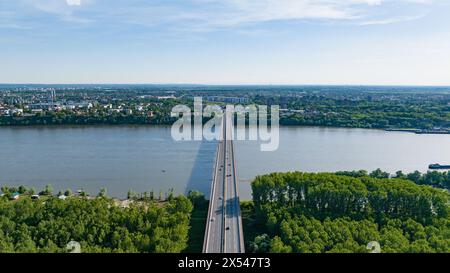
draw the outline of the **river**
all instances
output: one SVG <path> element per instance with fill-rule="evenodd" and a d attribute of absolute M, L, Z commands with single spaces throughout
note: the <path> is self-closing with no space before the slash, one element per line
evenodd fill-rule
<path fill-rule="evenodd" d="M 27 185 L 40 190 L 50 183 L 56 191 L 68 189 L 83 189 L 95 195 L 101 188 L 106 188 L 110 196 L 125 197 L 129 189 L 139 192 L 154 190 L 157 195 L 160 190 L 165 192 L 172 188 L 178 193 L 184 193 L 189 189 L 198 189 L 208 194 L 212 172 L 216 142 L 177 142 L 171 139 L 169 126 L 115 126 L 71 127 L 0 127 L 0 185 Z M 387 132 L 378 130 L 307 127 L 280 127 L 280 148 L 274 152 L 261 152 L 257 142 L 237 141 L 235 149 L 241 199 L 251 199 L 250 181 L 257 175 L 278 171 L 292 171 L 297 170 L 314 172 L 321 171 L 354 170 L 364 169 L 371 170 L 378 168 L 391 172 L 402 170 L 406 172 L 417 170 L 425 172 L 429 163 L 450 164 L 450 135 L 422 135 L 400 132 Z"/>

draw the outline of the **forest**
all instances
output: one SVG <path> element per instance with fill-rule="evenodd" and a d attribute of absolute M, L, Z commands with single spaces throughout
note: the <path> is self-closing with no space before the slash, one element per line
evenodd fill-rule
<path fill-rule="evenodd" d="M 307 92 L 302 95 L 285 96 L 274 94 L 270 96 L 256 96 L 254 100 L 257 104 L 280 105 L 280 109 L 295 110 L 282 112 L 280 118 L 280 125 L 323 126 L 358 128 L 367 128 L 390 129 L 400 128 L 417 129 L 450 128 L 450 95 L 422 92 L 415 93 L 411 90 L 403 92 L 391 90 L 385 90 L 378 92 L 371 92 L 366 88 L 350 91 L 343 88 L 339 90 L 331 91 L 319 90 L 315 92 Z"/>
<path fill-rule="evenodd" d="M 336 174 L 341 175 L 355 177 L 360 177 L 369 176 L 375 178 L 397 178 L 406 179 L 411 181 L 419 185 L 428 185 L 436 188 L 440 188 L 450 190 L 450 172 L 442 171 L 430 171 L 423 173 L 416 171 L 406 174 L 401 171 L 397 171 L 395 174 L 391 174 L 380 169 L 376 169 L 370 173 L 364 170 L 354 171 L 346 171 L 336 172 Z"/>
<path fill-rule="evenodd" d="M 69 197 L 64 200 L 50 196 L 36 200 L 26 197 L 11 201 L 6 195 L 0 198 L 0 253 L 61 253 L 68 252 L 67 244 L 72 241 L 79 242 L 82 253 L 97 253 L 101 252 L 128 253 L 167 253 L 180 252 L 187 247 L 191 211 L 193 209 L 191 201 L 185 196 L 172 197 L 162 203 L 154 201 L 132 203 L 126 208 L 118 206 L 113 199 L 100 194 L 95 199 L 82 196 L 76 197 Z"/>
<path fill-rule="evenodd" d="M 368 243 L 378 242 L 382 252 L 407 253 L 450 252 L 450 195 L 448 191 L 449 172 L 407 173 L 398 172 L 393 175 L 378 169 L 369 173 L 365 171 L 348 171 L 332 173 L 275 173 L 256 177 L 252 184 L 253 202 L 241 202 L 247 251 L 259 253 L 274 252 L 316 253 L 369 252 Z M 161 253 L 201 251 L 208 202 L 200 192 L 192 191 L 186 196 L 174 196 L 172 191 L 156 198 L 153 192 L 138 194 L 130 190 L 128 194 L 129 206 L 125 207 L 117 204 L 118 200 L 107 197 L 106 189 L 102 189 L 96 197 L 85 194 L 74 194 L 69 190 L 54 195 L 52 187 L 48 185 L 39 194 L 40 198 L 34 201 L 31 197 L 37 191 L 24 187 L 1 187 L 4 196 L 0 196 L 0 253 L 34 253 L 68 253 L 67 244 L 72 241 L 80 242 L 82 252 L 93 253 L 104 252 Z M 12 198 L 15 192 L 22 194 L 18 201 Z M 68 198 L 60 199 L 61 194 Z"/>
<path fill-rule="evenodd" d="M 252 182 L 253 198 L 253 221 L 251 225 L 256 231 L 253 238 L 247 238 L 250 251 L 259 252 L 331 253 L 336 252 L 370 252 L 369 243 L 376 242 L 381 246 L 381 252 L 413 253 L 418 252 L 450 252 L 450 224 L 449 193 L 445 190 L 417 184 L 404 178 L 378 178 L 362 173 L 355 172 L 346 174 L 292 172 L 294 173 L 275 173 L 258 177 Z"/>

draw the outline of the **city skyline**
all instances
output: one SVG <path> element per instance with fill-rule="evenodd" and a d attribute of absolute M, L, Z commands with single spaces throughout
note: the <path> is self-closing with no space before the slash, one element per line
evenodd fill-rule
<path fill-rule="evenodd" d="M 450 19 L 446 15 L 450 10 L 449 1 L 407 0 L 385 0 L 309 1 L 297 0 L 274 1 L 236 0 L 216 1 L 212 0 L 166 1 L 43 0 L 39 1 L 24 0 L 16 1 L 0 0 L 0 83 L 77 84 L 81 83 L 170 84 L 213 84 L 334 85 L 450 85 L 448 78 L 450 51 Z"/>

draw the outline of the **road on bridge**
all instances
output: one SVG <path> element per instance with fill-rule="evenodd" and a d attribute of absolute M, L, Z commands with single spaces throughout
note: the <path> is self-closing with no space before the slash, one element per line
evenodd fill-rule
<path fill-rule="evenodd" d="M 242 223 L 242 219 L 239 200 L 234 151 L 233 138 L 232 113 L 228 109 L 222 119 L 222 126 L 221 137 L 218 144 L 212 182 L 209 207 L 204 240 L 203 249 L 204 253 L 245 253 Z"/>

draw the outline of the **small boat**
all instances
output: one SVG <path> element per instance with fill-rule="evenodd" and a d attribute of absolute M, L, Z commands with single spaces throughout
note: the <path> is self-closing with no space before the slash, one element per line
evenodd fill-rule
<path fill-rule="evenodd" d="M 435 163 L 437 164 L 431 164 L 429 165 L 429 169 L 440 170 L 446 169 L 450 169 L 450 165 L 442 165 Z"/>
<path fill-rule="evenodd" d="M 166 173 L 166 170 L 163 169 L 162 172 L 165 173 Z"/>

